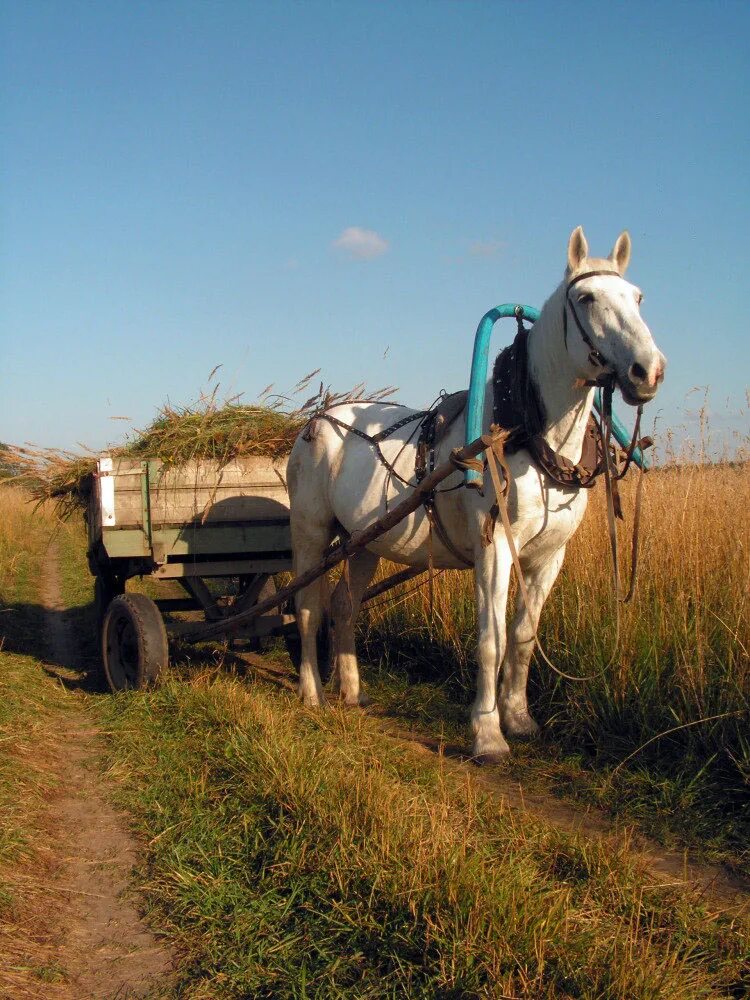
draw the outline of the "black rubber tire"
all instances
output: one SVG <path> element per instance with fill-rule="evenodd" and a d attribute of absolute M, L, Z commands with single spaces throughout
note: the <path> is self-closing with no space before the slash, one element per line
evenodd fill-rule
<path fill-rule="evenodd" d="M 333 665 L 333 638 L 329 615 L 324 613 L 322 622 L 318 630 L 316 643 L 317 649 L 318 668 L 321 680 L 325 684 L 330 679 Z M 284 633 L 284 639 L 287 651 L 295 670 L 299 673 L 301 658 L 301 642 L 299 633 L 295 625 L 294 629 Z"/>
<path fill-rule="evenodd" d="M 102 657 L 106 679 L 113 692 L 131 689 L 141 690 L 156 684 L 161 674 L 168 666 L 168 643 L 166 629 L 161 613 L 154 601 L 142 594 L 126 593 L 114 598 L 107 609 L 102 629 Z"/>

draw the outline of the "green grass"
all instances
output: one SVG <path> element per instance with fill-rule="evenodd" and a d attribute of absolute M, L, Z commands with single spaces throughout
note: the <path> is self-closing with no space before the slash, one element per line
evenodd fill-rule
<path fill-rule="evenodd" d="M 0 488 L 0 502 L 3 512 L 3 528 L 0 532 L 0 994 L 7 986 L 9 997 L 39 996 L 34 984 L 45 971 L 37 969 L 30 957 L 36 953 L 33 925 L 37 918 L 28 915 L 43 913 L 47 907 L 43 890 L 27 877 L 32 870 L 38 881 L 44 879 L 47 839 L 45 832 L 47 801 L 56 786 L 55 769 L 49 763 L 60 752 L 57 724 L 61 713 L 68 711 L 69 701 L 63 689 L 42 671 L 40 661 L 44 654 L 43 617 L 39 588 L 40 570 L 54 526 L 43 516 L 34 517 L 18 490 Z"/>
<path fill-rule="evenodd" d="M 534 741 L 512 741 L 512 752 L 505 766 L 506 774 L 526 788 L 599 809 L 619 820 L 630 824 L 672 849 L 688 848 L 704 860 L 722 863 L 743 876 L 750 875 L 750 807 L 740 788 L 735 801 L 728 801 L 733 786 L 724 785 L 711 757 L 700 762 L 691 755 L 631 762 L 628 766 L 615 770 L 624 754 L 603 746 L 598 752 L 571 739 L 560 739 L 553 720 Z M 441 739 L 470 753 L 468 692 L 451 681 L 409 680 L 406 670 L 386 666 L 385 656 L 378 665 L 364 665 L 363 674 L 377 709 L 406 730 Z M 544 723 L 548 720 L 537 709 L 535 716 Z"/>
<path fill-rule="evenodd" d="M 65 705 L 65 693 L 40 671 L 38 659 L 30 653 L 43 651 L 44 620 L 39 589 L 40 571 L 53 526 L 42 518 L 35 518 L 17 491 L 4 487 L 0 491 L 7 531 L 0 533 L 0 887 L 6 900 L 13 897 L 13 891 L 1 881 L 30 849 L 29 828 L 33 828 L 43 798 L 49 787 L 49 778 L 42 759 L 52 733 L 51 716 Z"/>

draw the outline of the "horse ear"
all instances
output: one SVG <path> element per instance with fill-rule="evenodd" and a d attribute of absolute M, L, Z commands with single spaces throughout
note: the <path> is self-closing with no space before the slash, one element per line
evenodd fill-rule
<path fill-rule="evenodd" d="M 588 245 L 582 227 L 578 226 L 572 233 L 569 240 L 568 249 L 568 266 L 571 273 L 577 269 L 588 254 Z"/>
<path fill-rule="evenodd" d="M 620 275 L 623 275 L 629 264 L 631 253 L 631 240 L 628 231 L 624 230 L 618 237 L 609 258 L 616 265 Z"/>

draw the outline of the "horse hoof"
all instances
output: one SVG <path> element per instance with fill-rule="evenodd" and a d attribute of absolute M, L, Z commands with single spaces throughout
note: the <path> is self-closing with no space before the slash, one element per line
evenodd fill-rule
<path fill-rule="evenodd" d="M 526 718 L 514 721 L 507 719 L 503 719 L 503 729 L 506 735 L 512 738 L 522 740 L 529 740 L 534 738 L 540 733 L 540 727 L 529 715 Z"/>
<path fill-rule="evenodd" d="M 317 695 L 304 695 L 300 694 L 300 699 L 304 708 L 309 709 L 316 709 L 321 708 L 324 703 Z"/>
<path fill-rule="evenodd" d="M 354 700 L 350 700 L 344 699 L 344 707 L 348 709 L 363 709 L 373 704 L 373 700 L 368 696 L 364 694 L 360 694 L 358 698 Z"/>
<path fill-rule="evenodd" d="M 481 767 L 494 766 L 498 766 L 505 763 L 508 755 L 507 753 L 490 752 L 479 754 L 471 758 L 472 762 L 476 765 Z"/>

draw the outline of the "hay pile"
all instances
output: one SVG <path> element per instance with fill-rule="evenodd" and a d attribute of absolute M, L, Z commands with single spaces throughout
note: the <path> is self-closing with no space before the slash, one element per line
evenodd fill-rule
<path fill-rule="evenodd" d="M 135 433 L 121 445 L 105 449 L 110 456 L 158 460 L 169 466 L 179 466 L 196 459 L 214 460 L 221 467 L 238 458 L 253 456 L 279 458 L 288 454 L 301 429 L 317 413 L 335 404 L 365 399 L 365 388 L 362 383 L 346 393 L 334 393 L 321 382 L 317 391 L 301 405 L 290 407 L 294 398 L 308 390 L 317 370 L 306 376 L 286 395 L 272 394 L 270 385 L 255 404 L 243 404 L 238 396 L 218 403 L 218 384 L 209 395 L 202 394 L 197 402 L 183 407 L 165 404 L 148 427 Z M 32 447 L 7 446 L 7 454 L 14 464 L 13 480 L 23 485 L 37 503 L 52 501 L 59 516 L 66 518 L 86 506 L 99 452 L 88 449 L 78 453 L 66 450 Z M 367 400 L 383 400 L 397 390 L 387 387 L 367 394 Z"/>

